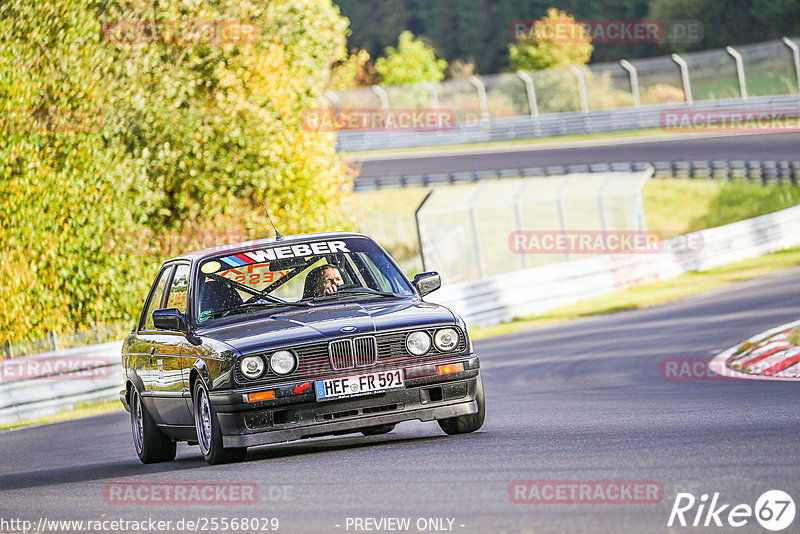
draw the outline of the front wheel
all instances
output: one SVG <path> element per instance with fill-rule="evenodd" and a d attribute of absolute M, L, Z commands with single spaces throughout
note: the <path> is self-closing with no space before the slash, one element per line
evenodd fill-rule
<path fill-rule="evenodd" d="M 194 388 L 194 416 L 198 443 L 205 460 L 211 465 L 224 463 L 237 462 L 244 460 L 246 456 L 247 448 L 224 448 L 220 425 L 216 412 L 210 404 L 207 387 L 201 379 L 197 379 Z"/>
<path fill-rule="evenodd" d="M 130 398 L 132 435 L 136 451 L 141 462 L 146 464 L 163 462 L 175 460 L 176 455 L 176 443 L 163 434 L 158 428 L 142 402 L 140 395 L 135 387 L 131 387 Z"/>
<path fill-rule="evenodd" d="M 449 435 L 464 434 L 473 432 L 481 428 L 485 419 L 485 403 L 482 379 L 479 377 L 476 388 L 476 395 L 475 399 L 478 406 L 478 410 L 475 414 L 470 414 L 443 419 L 437 421 L 444 432 Z"/>

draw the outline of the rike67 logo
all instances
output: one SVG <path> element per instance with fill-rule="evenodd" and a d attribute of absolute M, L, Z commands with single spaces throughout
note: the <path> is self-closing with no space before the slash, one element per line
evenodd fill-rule
<path fill-rule="evenodd" d="M 763 493 L 756 501 L 754 507 L 744 503 L 733 505 L 721 502 L 719 492 L 715 492 L 710 499 L 708 494 L 703 494 L 698 500 L 693 494 L 681 492 L 677 494 L 666 526 L 697 527 L 741 527 L 748 524 L 754 519 L 764 528 L 771 531 L 780 531 L 785 529 L 793 523 L 796 511 L 795 504 L 791 496 L 780 490 L 770 490 Z"/>

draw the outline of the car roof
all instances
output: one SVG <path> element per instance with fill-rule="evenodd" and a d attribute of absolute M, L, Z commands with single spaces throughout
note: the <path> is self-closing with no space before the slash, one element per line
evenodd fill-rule
<path fill-rule="evenodd" d="M 288 235 L 279 240 L 274 237 L 216 246 L 188 252 L 167 261 L 182 260 L 189 260 L 193 261 L 226 252 L 238 250 L 254 249 L 268 245 L 287 244 L 313 239 L 330 238 L 360 237 L 372 240 L 373 239 L 364 234 L 352 232 L 321 232 L 305 234 Z"/>

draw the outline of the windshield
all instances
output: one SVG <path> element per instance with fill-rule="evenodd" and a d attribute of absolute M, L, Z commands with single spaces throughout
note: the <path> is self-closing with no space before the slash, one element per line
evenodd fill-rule
<path fill-rule="evenodd" d="M 382 250 L 376 244 L 365 238 L 342 238 L 338 239 L 320 239 L 287 244 L 277 243 L 265 247 L 239 252 L 227 252 L 203 261 L 200 266 L 195 300 L 198 322 L 203 323 L 228 316 L 291 307 L 310 307 L 332 301 L 414 295 L 413 291 L 401 273 Z"/>

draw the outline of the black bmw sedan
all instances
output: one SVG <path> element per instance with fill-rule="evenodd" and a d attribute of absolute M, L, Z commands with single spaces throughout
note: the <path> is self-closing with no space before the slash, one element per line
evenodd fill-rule
<path fill-rule="evenodd" d="M 145 463 L 174 460 L 178 440 L 198 445 L 205 459 L 211 464 L 243 460 L 249 446 L 346 433 L 380 434 L 392 431 L 397 423 L 409 420 L 436 421 L 447 434 L 469 433 L 481 428 L 484 420 L 484 396 L 478 361 L 463 320 L 448 308 L 421 300 L 441 285 L 438 273 L 421 273 L 411 282 L 383 248 L 366 235 L 336 232 L 280 237 L 212 248 L 185 254 L 164 263 L 155 279 L 136 326 L 122 346 L 125 386 L 119 397 L 131 415 L 133 440 L 139 458 Z"/>

